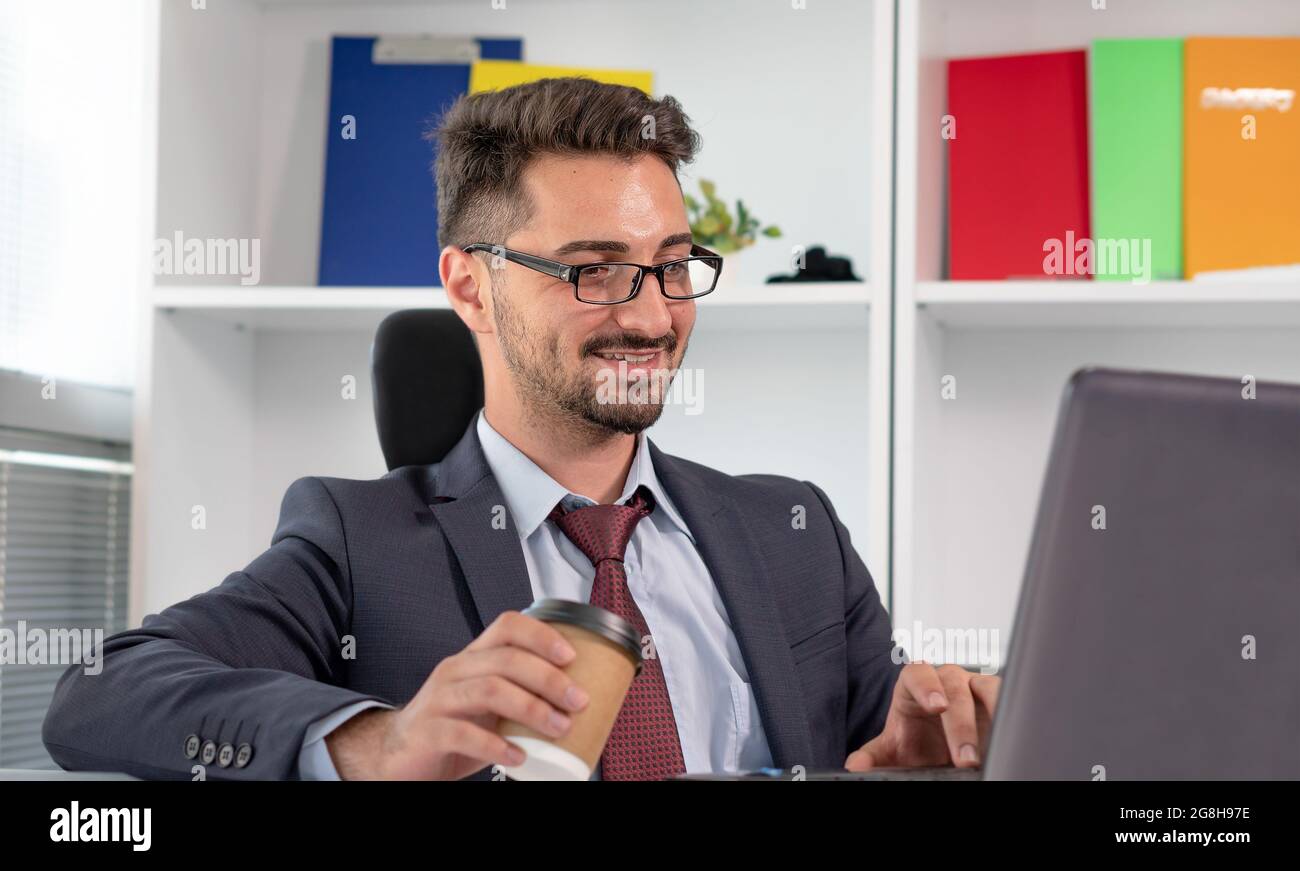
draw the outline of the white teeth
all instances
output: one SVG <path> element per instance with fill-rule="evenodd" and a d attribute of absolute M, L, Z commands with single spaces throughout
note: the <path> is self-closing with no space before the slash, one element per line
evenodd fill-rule
<path fill-rule="evenodd" d="M 656 356 L 654 353 L 642 355 L 621 354 L 609 353 L 599 353 L 598 355 L 607 360 L 613 360 L 624 361 L 633 363 L 646 362 L 652 359 Z"/>

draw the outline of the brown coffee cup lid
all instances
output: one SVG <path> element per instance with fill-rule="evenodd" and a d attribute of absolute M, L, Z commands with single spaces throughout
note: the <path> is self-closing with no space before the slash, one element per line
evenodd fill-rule
<path fill-rule="evenodd" d="M 549 622 L 560 622 L 578 626 L 593 632 L 624 648 L 635 664 L 638 672 L 642 668 L 641 639 L 634 625 L 622 617 L 604 608 L 571 600 L 544 598 L 536 601 L 521 613 L 534 618 Z"/>

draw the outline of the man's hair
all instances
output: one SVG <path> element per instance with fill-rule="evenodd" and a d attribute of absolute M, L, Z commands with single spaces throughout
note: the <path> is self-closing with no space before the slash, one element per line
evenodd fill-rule
<path fill-rule="evenodd" d="M 541 155 L 612 155 L 630 160 L 646 153 L 658 157 L 676 174 L 679 164 L 691 162 L 701 143 L 678 102 L 671 96 L 655 99 L 636 88 L 602 83 L 582 78 L 549 78 L 500 90 L 462 96 L 443 116 L 439 127 L 428 136 L 437 144 L 436 173 L 440 246 L 461 246 L 478 242 L 499 245 L 531 217 L 532 206 L 522 185 L 522 173 L 532 159 Z"/>

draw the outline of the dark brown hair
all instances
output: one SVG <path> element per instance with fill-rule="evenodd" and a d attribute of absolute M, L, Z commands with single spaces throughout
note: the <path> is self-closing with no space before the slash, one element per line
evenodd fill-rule
<path fill-rule="evenodd" d="M 700 140 L 678 102 L 670 95 L 657 100 L 634 87 L 606 84 L 583 78 L 549 78 L 500 90 L 462 96 L 443 116 L 440 125 L 428 135 L 438 147 L 435 165 L 440 244 L 461 246 L 479 241 L 497 245 L 528 220 L 532 209 L 520 180 L 528 162 L 540 155 L 608 154 L 631 159 L 647 153 L 659 157 L 676 174 L 679 165 L 693 160 Z"/>

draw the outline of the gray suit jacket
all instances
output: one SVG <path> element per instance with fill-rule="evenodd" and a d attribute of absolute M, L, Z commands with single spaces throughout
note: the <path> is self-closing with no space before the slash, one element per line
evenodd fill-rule
<path fill-rule="evenodd" d="M 46 749 L 63 768 L 123 771 L 148 778 L 190 778 L 192 765 L 205 761 L 207 778 L 294 778 L 305 731 L 311 723 L 355 701 L 373 699 L 401 705 L 414 696 L 439 661 L 461 650 L 503 611 L 527 608 L 533 597 L 521 546 L 513 527 L 494 530 L 491 517 L 504 500 L 472 425 L 439 465 L 401 467 L 374 481 L 311 477 L 297 479 L 286 492 L 271 547 L 216 588 L 146 617 L 142 627 L 106 639 L 102 673 L 88 676 L 76 665 L 61 677 L 42 730 Z M 774 761 L 778 767 L 839 768 L 847 754 L 881 731 L 900 666 L 892 662 L 890 625 L 871 577 L 822 490 L 809 483 L 772 475 L 732 476 L 662 452 L 650 443 L 654 469 L 694 535 L 725 606 L 748 670 Z M 806 525 L 796 524 L 796 506 L 803 506 Z"/>

